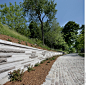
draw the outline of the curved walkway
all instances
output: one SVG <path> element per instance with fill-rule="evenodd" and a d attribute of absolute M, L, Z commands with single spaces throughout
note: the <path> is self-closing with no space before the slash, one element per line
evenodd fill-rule
<path fill-rule="evenodd" d="M 77 55 L 79 54 L 74 53 L 73 54 L 69 54 L 62 56 L 58 58 L 57 59 L 52 66 L 51 70 L 50 70 L 48 75 L 46 77 L 45 82 L 41 85 L 84 85 L 84 58 L 79 56 Z"/>

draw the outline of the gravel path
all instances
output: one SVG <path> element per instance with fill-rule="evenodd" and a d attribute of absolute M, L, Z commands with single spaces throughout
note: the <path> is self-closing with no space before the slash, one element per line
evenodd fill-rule
<path fill-rule="evenodd" d="M 74 53 L 73 54 L 69 54 L 62 56 L 58 58 L 57 59 L 52 66 L 51 70 L 50 70 L 48 75 L 46 77 L 45 82 L 41 85 L 84 85 L 84 58 L 79 56 L 77 55 L 79 54 Z"/>

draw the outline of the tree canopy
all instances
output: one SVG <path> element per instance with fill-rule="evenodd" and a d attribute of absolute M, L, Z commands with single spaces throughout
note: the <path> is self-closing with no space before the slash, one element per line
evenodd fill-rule
<path fill-rule="evenodd" d="M 29 20 L 35 20 L 37 22 L 38 20 L 41 24 L 42 37 L 43 43 L 44 45 L 44 36 L 43 25 L 43 21 L 45 17 L 47 18 L 47 22 L 53 21 L 51 20 L 54 18 L 57 11 L 55 8 L 56 7 L 56 3 L 54 3 L 54 0 L 49 0 L 51 1 L 47 0 L 24 0 L 23 4 L 24 12 L 27 13 L 25 12 L 29 13 L 30 17 L 29 16 Z"/>
<path fill-rule="evenodd" d="M 69 21 L 64 27 L 62 31 L 63 35 L 64 33 L 64 38 L 67 43 L 69 46 L 70 48 L 71 46 L 71 44 L 72 46 L 75 41 L 76 40 L 79 28 L 79 24 L 78 24 L 73 21 Z"/>

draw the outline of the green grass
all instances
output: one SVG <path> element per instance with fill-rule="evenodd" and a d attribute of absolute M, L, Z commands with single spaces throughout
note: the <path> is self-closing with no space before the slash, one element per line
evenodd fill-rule
<path fill-rule="evenodd" d="M 20 40 L 21 41 L 25 41 L 27 46 L 27 42 L 32 44 L 34 44 L 31 46 L 33 47 L 33 45 L 34 45 L 36 44 L 42 48 L 49 50 L 52 50 L 57 51 L 57 50 L 49 48 L 48 46 L 44 45 L 43 45 L 41 40 L 35 38 L 33 39 L 34 38 L 31 39 L 23 35 L 22 35 L 14 30 L 10 29 L 9 28 L 7 25 L 2 25 L 0 21 L 0 34 L 6 35 L 14 38 L 19 40 L 19 42 L 17 43 L 21 44 Z M 8 41 L 10 41 L 9 38 Z M 35 46 L 35 47 L 36 47 L 37 46 Z"/>
<path fill-rule="evenodd" d="M 9 28 L 7 25 L 2 25 L 0 21 L 0 34 L 6 35 L 17 39 L 19 40 L 19 44 L 21 40 L 22 41 L 28 42 L 32 44 L 36 44 L 43 48 L 50 50 L 50 48 L 48 46 L 44 45 L 42 45 L 42 41 L 40 40 L 34 39 L 30 39 L 23 35 L 22 35 L 14 30 L 10 29 Z M 9 40 L 9 39 L 8 38 L 8 40 Z M 27 43 L 26 44 L 27 46 Z"/>
<path fill-rule="evenodd" d="M 6 35 L 20 40 L 29 42 L 30 43 L 34 44 L 33 41 L 22 35 L 18 33 L 14 30 L 8 29 L 10 28 L 6 25 L 2 25 L 0 22 L 0 34 Z"/>

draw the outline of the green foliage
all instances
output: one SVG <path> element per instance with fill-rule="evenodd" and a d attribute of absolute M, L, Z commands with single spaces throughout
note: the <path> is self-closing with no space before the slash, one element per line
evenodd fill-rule
<path fill-rule="evenodd" d="M 43 64 L 43 61 L 41 61 L 40 64 Z"/>
<path fill-rule="evenodd" d="M 33 71 L 34 71 L 36 70 L 32 68 L 34 67 L 28 67 L 28 72 Z"/>
<path fill-rule="evenodd" d="M 51 50 L 53 48 L 57 49 L 68 50 L 68 46 L 64 39 L 63 38 L 63 34 L 61 33 L 62 29 L 63 28 L 59 26 L 59 22 L 58 24 L 57 21 L 54 19 L 50 28 L 49 31 L 48 30 L 45 34 L 45 42 L 50 48 L 51 46 Z"/>
<path fill-rule="evenodd" d="M 49 58 L 46 58 L 46 60 L 49 60 Z"/>
<path fill-rule="evenodd" d="M 0 22 L 1 20 L 2 24 L 6 24 L 11 28 L 9 29 L 14 29 L 15 30 L 21 34 L 25 35 L 26 36 L 30 35 L 31 34 L 27 34 L 27 29 L 26 22 L 27 22 L 24 16 L 23 17 L 24 14 L 23 9 L 19 4 L 18 6 L 15 1 L 15 4 L 16 5 L 11 5 L 13 4 L 9 2 L 9 7 L 7 7 L 6 2 L 2 7 L 2 3 L 0 6 Z"/>
<path fill-rule="evenodd" d="M 76 40 L 79 28 L 79 24 L 76 23 L 72 21 L 69 21 L 64 27 L 62 31 L 62 32 L 64 35 L 65 42 L 67 43 L 69 47 L 71 47 L 75 41 Z"/>
<path fill-rule="evenodd" d="M 48 59 L 51 61 L 56 59 L 56 56 L 54 56 Z"/>
<path fill-rule="evenodd" d="M 39 1 L 35 0 L 31 1 L 33 0 L 24 0 L 23 4 L 22 5 L 24 9 L 24 12 L 29 12 L 30 18 L 29 16 L 29 20 L 38 21 L 41 23 L 41 29 L 42 35 L 43 45 L 44 43 L 44 36 L 43 23 L 44 18 L 47 17 L 47 22 L 52 21 L 53 17 L 54 18 L 57 11 L 55 8 L 56 6 L 56 2 L 54 5 L 54 0 L 49 0 L 51 1 L 45 0 L 37 0 Z M 43 16 L 43 17 L 42 18 L 42 16 Z M 34 17 L 35 17 L 35 18 L 34 19 Z"/>
<path fill-rule="evenodd" d="M 39 63 L 42 64 L 47 60 L 44 60 Z"/>
<path fill-rule="evenodd" d="M 0 24 L 0 34 L 6 35 L 20 40 L 26 41 L 30 43 L 34 44 L 33 40 L 29 39 L 23 35 L 22 35 L 18 33 L 14 30 L 10 29 L 9 28 L 7 25 L 4 25 Z"/>
<path fill-rule="evenodd" d="M 72 53 L 76 53 L 76 49 L 74 48 L 70 48 L 69 52 Z"/>
<path fill-rule="evenodd" d="M 22 77 L 24 73 L 23 74 L 23 69 L 22 72 L 19 68 L 18 70 L 14 70 L 13 72 L 10 72 L 9 76 L 10 74 L 10 81 L 22 81 Z"/>
<path fill-rule="evenodd" d="M 8 38 L 7 41 L 12 41 L 12 40 Z"/>
<path fill-rule="evenodd" d="M 27 46 L 27 42 L 25 42 L 26 44 Z"/>
<path fill-rule="evenodd" d="M 21 44 L 21 40 L 18 40 L 18 43 Z"/>
<path fill-rule="evenodd" d="M 83 56 L 81 57 L 85 57 L 85 53 L 79 53 L 78 55 Z"/>
<path fill-rule="evenodd" d="M 81 31 L 79 35 L 78 35 L 74 46 L 77 50 L 77 52 L 81 52 L 84 53 L 85 45 L 85 26 L 83 24 L 80 28 Z"/>
<path fill-rule="evenodd" d="M 41 64 L 37 63 L 36 62 L 35 67 L 40 66 L 40 65 Z"/>
<path fill-rule="evenodd" d="M 36 38 L 41 39 L 41 31 L 39 27 L 38 27 L 36 22 L 32 21 L 31 22 L 28 27 L 29 27 L 30 31 L 31 35 L 30 33 L 30 38 Z"/>
<path fill-rule="evenodd" d="M 46 62 L 49 63 L 50 63 L 50 61 Z"/>

